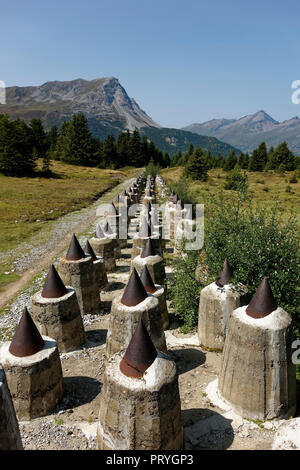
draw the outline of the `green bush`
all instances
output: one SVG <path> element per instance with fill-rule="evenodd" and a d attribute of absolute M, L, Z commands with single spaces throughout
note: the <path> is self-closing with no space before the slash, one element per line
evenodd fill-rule
<path fill-rule="evenodd" d="M 198 308 L 200 292 L 203 287 L 196 278 L 195 271 L 197 267 L 199 254 L 198 251 L 191 251 L 183 253 L 181 257 L 175 258 L 171 261 L 174 275 L 170 279 L 168 287 L 169 297 L 171 300 L 171 305 L 175 307 L 175 311 L 174 315 L 178 318 L 181 324 L 181 331 L 185 333 L 191 330 L 197 324 L 198 312 Z"/>
<path fill-rule="evenodd" d="M 225 199 L 222 192 L 215 196 L 210 195 L 205 202 L 205 213 L 210 215 L 205 218 L 205 232 L 204 247 L 201 252 L 183 252 L 183 259 L 175 262 L 174 269 L 174 277 L 171 287 L 176 314 L 183 323 L 185 330 L 197 324 L 199 295 L 202 287 L 201 283 L 196 280 L 195 268 L 198 262 L 198 268 L 204 272 L 208 271 L 209 275 L 206 284 L 213 281 L 221 268 L 226 256 L 234 273 L 234 282 L 242 282 L 248 289 L 250 297 L 254 294 L 263 277 L 268 276 L 274 296 L 279 305 L 287 311 L 293 317 L 296 335 L 300 338 L 299 288 L 300 266 L 299 241 L 295 217 L 291 215 L 287 217 L 276 206 L 270 210 L 253 206 L 246 193 L 238 191 Z"/>
<path fill-rule="evenodd" d="M 224 185 L 224 189 L 229 190 L 233 190 L 237 191 L 244 190 L 248 188 L 248 180 L 247 176 L 245 172 L 243 173 L 236 169 L 235 169 L 226 176 L 226 179 Z"/>

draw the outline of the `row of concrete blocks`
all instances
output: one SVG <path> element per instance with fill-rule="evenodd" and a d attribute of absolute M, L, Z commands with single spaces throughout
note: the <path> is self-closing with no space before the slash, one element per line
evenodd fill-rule
<path fill-rule="evenodd" d="M 265 421 L 276 418 L 286 418 L 294 415 L 296 408 L 296 367 L 292 360 L 293 348 L 292 320 L 289 314 L 279 307 L 263 318 L 253 318 L 246 313 L 247 305 L 241 306 L 247 290 L 243 285 L 233 285 L 229 283 L 221 288 L 214 282 L 201 290 L 198 323 L 198 333 L 200 345 L 205 349 L 216 351 L 223 351 L 221 367 L 218 380 L 215 385 L 216 391 L 221 401 L 230 406 L 236 413 L 245 418 Z"/>
<path fill-rule="evenodd" d="M 81 314 L 98 312 L 100 299 L 99 291 L 107 286 L 107 278 L 105 266 L 102 257 L 93 261 L 90 255 L 80 260 L 71 262 L 62 257 L 59 261 L 61 276 L 66 284 L 67 293 L 57 298 L 47 298 L 42 296 L 42 292 L 38 292 L 33 296 L 32 303 L 33 316 L 40 331 L 44 344 L 43 348 L 35 354 L 23 357 L 18 357 L 10 353 L 9 349 L 10 343 L 5 343 L 0 349 L 0 360 L 5 370 L 0 370 L 0 449 L 21 449 L 22 445 L 18 426 L 17 417 L 21 420 L 43 416 L 51 412 L 63 396 L 63 382 L 62 371 L 59 353 L 72 350 L 85 341 L 85 336 Z M 57 338 L 56 342 L 52 337 Z"/>
<path fill-rule="evenodd" d="M 113 300 L 106 344 L 106 365 L 100 403 L 99 420 L 97 430 L 98 449 L 106 450 L 178 450 L 183 448 L 183 433 L 181 419 L 181 408 L 177 375 L 175 363 L 168 358 L 164 329 L 168 322 L 166 303 L 164 288 L 155 282 L 165 283 L 165 274 L 162 257 L 158 254 L 144 258 L 139 255 L 148 239 L 141 239 L 136 246 L 139 254 L 133 257 L 131 263 L 131 273 L 135 268 L 139 275 L 146 264 L 157 289 L 153 294 L 148 294 L 143 301 L 132 307 L 127 306 L 122 303 L 122 294 Z M 121 372 L 120 365 L 125 352 L 141 319 L 146 327 L 154 345 L 158 352 L 157 357 L 141 378 L 128 377 Z M 162 248 L 155 244 L 156 249 Z"/>

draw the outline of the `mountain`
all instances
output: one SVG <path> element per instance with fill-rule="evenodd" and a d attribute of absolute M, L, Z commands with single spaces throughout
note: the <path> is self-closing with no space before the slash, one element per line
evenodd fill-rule
<path fill-rule="evenodd" d="M 125 128 L 131 130 L 145 126 L 160 127 L 138 105 L 134 99 L 130 98 L 117 79 L 113 77 L 109 77 L 88 81 L 80 78 L 72 81 L 57 81 L 47 82 L 40 86 L 20 87 L 13 86 L 6 89 L 6 105 L 0 105 L 0 112 L 9 114 L 11 118 L 15 119 L 19 117 L 27 121 L 35 117 L 41 118 L 46 128 L 50 128 L 54 124 L 60 124 L 63 120 L 67 120 L 75 113 L 81 112 L 95 124 L 99 121 L 101 130 L 110 129 L 120 132 Z"/>
<path fill-rule="evenodd" d="M 108 134 L 117 135 L 127 129 L 131 130 L 138 129 L 158 146 L 164 152 L 168 151 L 171 156 L 179 151 L 185 151 L 191 142 L 195 146 L 200 145 L 213 154 L 220 152 L 227 155 L 232 147 L 219 141 L 215 138 L 202 136 L 182 130 L 163 128 L 149 117 L 138 105 L 134 99 L 129 97 L 125 90 L 114 76 L 89 81 L 80 78 L 72 81 L 55 81 L 47 82 L 40 86 L 19 87 L 15 86 L 6 88 L 6 105 L 0 105 L 0 113 L 6 113 L 13 119 L 20 118 L 28 122 L 33 118 L 41 118 L 47 131 L 54 124 L 59 125 L 65 120 L 69 120 L 74 113 L 83 112 L 88 120 L 89 127 L 94 136 L 104 139 Z"/>
<path fill-rule="evenodd" d="M 276 146 L 285 140 L 288 144 L 291 150 L 296 154 L 300 154 L 300 119 L 297 117 L 281 122 L 276 121 L 264 111 L 261 110 L 254 114 L 245 116 L 239 119 L 215 119 L 199 124 L 195 123 L 185 127 L 183 129 L 188 131 L 215 137 L 234 146 L 236 146 L 243 151 L 251 152 L 256 147 L 264 140 L 269 148 L 271 145 Z"/>
<path fill-rule="evenodd" d="M 227 157 L 231 149 L 235 150 L 236 154 L 240 154 L 240 150 L 213 137 L 209 137 L 178 129 L 170 128 L 164 128 L 144 127 L 140 129 L 140 133 L 146 135 L 151 140 L 152 140 L 159 149 L 164 152 L 168 152 L 171 157 L 180 151 L 185 153 L 191 142 L 194 147 L 200 146 L 204 151 L 210 151 L 212 155 L 216 155 L 219 153 Z"/>

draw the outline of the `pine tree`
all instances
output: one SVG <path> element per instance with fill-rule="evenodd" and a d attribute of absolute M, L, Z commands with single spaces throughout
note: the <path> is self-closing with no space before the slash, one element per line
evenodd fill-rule
<path fill-rule="evenodd" d="M 249 161 L 248 171 L 263 171 L 266 165 L 268 158 L 267 154 L 267 150 L 265 142 L 262 142 L 257 149 L 254 149 Z"/>
<path fill-rule="evenodd" d="M 193 179 L 202 181 L 206 181 L 208 177 L 208 166 L 207 157 L 203 151 L 200 147 L 196 147 L 187 164 L 185 168 L 185 175 Z"/>
<path fill-rule="evenodd" d="M 280 165 L 283 165 L 284 170 L 287 171 L 291 171 L 295 169 L 296 169 L 296 159 L 292 152 L 290 151 L 286 142 L 282 142 L 282 143 L 277 146 L 277 147 L 269 157 L 269 161 L 270 169 L 278 169 Z"/>
<path fill-rule="evenodd" d="M 30 123 L 30 133 L 32 141 L 32 147 L 36 149 L 36 152 L 37 158 L 44 158 L 46 153 L 48 149 L 48 145 L 47 138 L 46 134 L 44 130 L 43 125 L 41 120 L 37 118 L 33 118 Z"/>
<path fill-rule="evenodd" d="M 237 158 L 235 154 L 235 151 L 232 149 L 229 154 L 225 161 L 224 167 L 223 167 L 225 171 L 229 171 L 233 170 L 237 162 Z"/>

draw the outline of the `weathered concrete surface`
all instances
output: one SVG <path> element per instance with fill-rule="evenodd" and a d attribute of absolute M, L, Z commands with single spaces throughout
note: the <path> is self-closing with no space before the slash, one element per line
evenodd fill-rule
<path fill-rule="evenodd" d="M 156 359 L 146 371 L 143 377 L 139 379 L 126 377 L 120 370 L 120 362 L 125 351 L 112 356 L 107 365 L 104 378 L 104 383 L 101 396 L 98 428 L 97 432 L 98 448 L 102 450 L 180 450 L 183 446 L 183 438 L 178 380 L 175 363 L 160 353 Z"/>
<path fill-rule="evenodd" d="M 36 293 L 32 298 L 32 317 L 38 329 L 41 334 L 52 338 L 56 341 L 60 352 L 68 352 L 73 350 L 85 342 L 85 335 L 83 322 L 75 290 L 69 286 L 66 286 L 68 292 L 64 296 L 57 298 L 45 298 L 41 295 L 41 291 Z"/>
<path fill-rule="evenodd" d="M 58 270 L 65 285 L 71 286 L 75 289 L 80 309 L 82 315 L 99 313 L 100 309 L 100 298 L 99 287 L 94 274 L 94 267 L 92 259 L 90 256 L 86 256 L 86 257 L 76 261 L 67 260 L 64 256 L 59 259 Z"/>
<path fill-rule="evenodd" d="M 157 284 L 155 284 L 156 289 L 157 289 L 152 295 L 157 298 L 158 298 L 159 302 L 159 307 L 161 312 L 163 323 L 163 328 L 164 330 L 168 328 L 169 322 L 169 318 L 167 306 L 165 290 L 161 285 Z"/>
<path fill-rule="evenodd" d="M 275 436 L 272 448 L 274 450 L 300 450 L 300 417 L 293 419 L 289 420 L 285 423 L 280 426 L 275 435 Z"/>
<path fill-rule="evenodd" d="M 9 351 L 10 342 L 4 343 L 0 349 L 0 361 L 4 369 L 8 385 L 18 420 L 28 420 L 45 415 L 52 411 L 63 395 L 63 381 L 61 364 L 56 341 L 48 337 L 43 336 L 45 343 L 44 348 L 36 354 L 25 357 L 17 357 L 12 355 Z"/>
<path fill-rule="evenodd" d="M 19 428 L 11 396 L 9 390 L 7 386 L 5 374 L 3 370 L 4 369 L 0 369 L 0 450 L 23 450 Z"/>
<path fill-rule="evenodd" d="M 222 364 L 218 384 L 220 394 L 232 407 L 234 411 L 246 418 L 264 420 L 293 416 L 296 408 L 296 375 L 295 366 L 292 362 L 292 338 L 291 317 L 280 307 L 264 318 L 255 319 L 245 314 L 246 307 L 240 307 L 233 312 L 230 321 L 223 352 Z"/>
<path fill-rule="evenodd" d="M 241 295 L 244 291 L 241 286 L 237 288 L 231 284 L 220 287 L 214 282 L 201 290 L 200 296 L 198 316 L 198 332 L 200 345 L 210 349 L 219 350 L 223 349 L 226 334 L 230 317 L 233 311 L 240 306 L 240 299 Z"/>
<path fill-rule="evenodd" d="M 106 289 L 108 285 L 108 281 L 106 269 L 104 259 L 100 257 L 97 256 L 97 260 L 93 261 L 95 278 L 96 278 L 96 282 L 98 286 L 100 291 Z"/>
<path fill-rule="evenodd" d="M 164 261 L 160 255 L 150 256 L 143 258 L 139 255 L 132 259 L 131 266 L 131 272 L 134 267 L 140 276 L 145 264 L 148 269 L 153 281 L 155 284 L 164 285 L 166 277 Z"/>
<path fill-rule="evenodd" d="M 109 238 L 99 239 L 101 238 L 92 237 L 89 241 L 96 255 L 103 258 L 105 266 L 107 272 L 112 272 L 116 269 L 116 265 L 114 249 L 115 247 L 114 240 Z"/>
<path fill-rule="evenodd" d="M 141 237 L 140 238 L 138 234 L 133 237 L 132 242 L 131 260 L 133 260 L 136 256 L 140 255 L 147 242 L 148 238 L 149 237 Z M 150 237 L 154 251 L 159 255 L 162 256 L 162 254 L 161 241 L 156 234 L 155 234 Z"/>
<path fill-rule="evenodd" d="M 163 322 L 158 299 L 149 293 L 146 299 L 133 307 L 129 307 L 121 303 L 122 294 L 113 299 L 111 310 L 106 342 L 106 355 L 108 358 L 121 350 L 126 349 L 138 325 L 141 316 L 147 329 L 155 346 L 159 351 L 167 352 L 165 336 L 163 329 Z"/>

